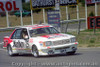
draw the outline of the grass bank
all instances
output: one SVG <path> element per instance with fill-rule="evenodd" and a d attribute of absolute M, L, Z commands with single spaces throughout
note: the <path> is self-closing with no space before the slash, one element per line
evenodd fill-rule
<path fill-rule="evenodd" d="M 74 35 L 75 35 L 77 39 L 77 40 L 79 43 L 78 47 L 100 47 L 100 29 L 96 29 L 96 33 L 94 35 L 93 30 L 87 30 L 81 31 L 79 35 L 78 36 L 76 32 L 68 33 Z"/>

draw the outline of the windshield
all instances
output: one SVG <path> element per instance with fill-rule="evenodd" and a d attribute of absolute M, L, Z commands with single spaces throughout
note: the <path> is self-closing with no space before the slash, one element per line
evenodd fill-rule
<path fill-rule="evenodd" d="M 59 33 L 55 28 L 51 27 L 47 27 L 45 28 L 33 29 L 29 31 L 31 37 L 44 35 L 50 34 L 54 34 Z"/>

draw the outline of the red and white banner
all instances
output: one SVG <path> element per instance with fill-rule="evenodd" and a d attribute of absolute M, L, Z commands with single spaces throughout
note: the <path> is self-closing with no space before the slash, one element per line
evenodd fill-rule
<path fill-rule="evenodd" d="M 22 10 L 22 0 L 0 0 L 0 12 L 9 11 L 17 11 Z"/>
<path fill-rule="evenodd" d="M 86 4 L 91 4 L 96 3 L 100 3 L 100 0 L 86 0 Z"/>

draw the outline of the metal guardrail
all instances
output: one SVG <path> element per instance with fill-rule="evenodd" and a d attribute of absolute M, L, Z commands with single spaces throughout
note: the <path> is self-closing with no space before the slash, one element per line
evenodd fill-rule
<path fill-rule="evenodd" d="M 78 19 L 66 20 L 60 21 L 63 23 L 70 22 L 74 22 L 83 21 L 87 20 L 84 18 L 80 18 L 78 21 Z"/>
<path fill-rule="evenodd" d="M 87 19 L 84 18 L 80 18 L 82 19 L 77 20 L 79 19 L 66 20 L 61 21 L 61 25 L 63 23 L 67 23 L 65 32 L 67 32 L 68 23 L 77 22 L 79 22 L 79 26 L 80 28 L 80 23 L 81 21 L 85 21 Z M 16 26 L 14 27 L 10 27 L 0 28 L 0 32 L 1 31 L 13 30 L 13 29 L 21 27 L 22 26 Z"/>
<path fill-rule="evenodd" d="M 74 22 L 78 22 L 78 29 L 77 34 L 80 34 L 81 22 L 82 21 L 86 21 L 86 19 L 84 18 L 80 18 L 78 21 L 78 19 L 66 20 L 61 21 L 61 32 L 63 32 L 63 28 L 64 26 L 63 25 L 63 23 L 67 23 L 65 24 L 64 25 L 66 25 L 65 30 L 64 28 L 64 33 L 66 33 L 68 30 L 68 24 Z"/>

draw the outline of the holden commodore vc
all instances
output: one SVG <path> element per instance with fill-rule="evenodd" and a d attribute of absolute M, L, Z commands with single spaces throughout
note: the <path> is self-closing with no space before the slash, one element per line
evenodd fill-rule
<path fill-rule="evenodd" d="M 37 23 L 37 25 L 29 26 L 25 26 L 15 29 L 11 35 L 9 37 L 7 36 L 4 37 L 4 46 L 2 47 L 7 48 L 7 51 L 10 56 L 12 56 L 16 54 L 25 53 L 30 53 L 36 57 L 48 55 L 61 54 L 74 54 L 76 52 L 78 43 L 76 40 L 76 37 L 72 35 L 66 34 L 61 33 L 54 28 L 54 27 L 50 25 L 42 24 L 38 25 Z"/>

